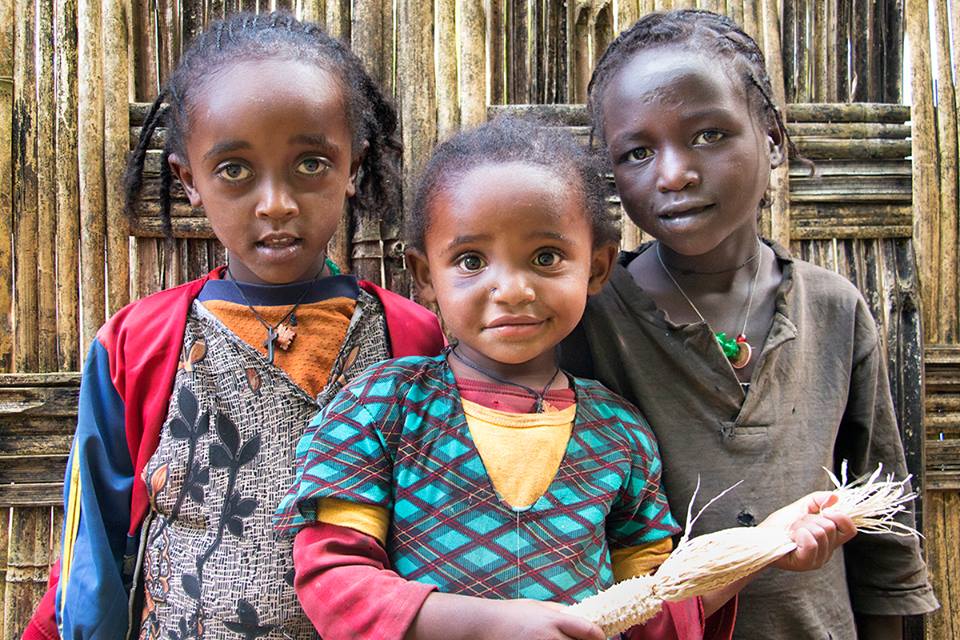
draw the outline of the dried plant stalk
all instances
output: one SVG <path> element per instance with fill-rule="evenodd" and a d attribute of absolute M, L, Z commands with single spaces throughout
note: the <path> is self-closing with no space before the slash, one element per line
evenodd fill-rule
<path fill-rule="evenodd" d="M 709 502 L 695 517 L 691 517 L 692 501 L 687 516 L 687 527 L 676 549 L 654 574 L 626 580 L 569 608 L 570 613 L 586 618 L 601 627 L 607 636 L 619 633 L 654 616 L 665 601 L 680 601 L 715 591 L 753 573 L 797 548 L 788 531 L 774 527 L 764 527 L 728 529 L 690 539 L 690 532 L 699 515 L 735 485 Z M 907 505 L 917 494 L 909 490 L 910 475 L 900 481 L 894 481 L 891 474 L 881 480 L 882 465 L 871 475 L 847 482 L 847 463 L 843 461 L 840 480 L 827 469 L 839 500 L 829 509 L 845 514 L 851 518 L 861 534 L 890 533 L 897 535 L 919 535 L 916 530 L 895 520 L 896 515 L 907 509 Z"/>

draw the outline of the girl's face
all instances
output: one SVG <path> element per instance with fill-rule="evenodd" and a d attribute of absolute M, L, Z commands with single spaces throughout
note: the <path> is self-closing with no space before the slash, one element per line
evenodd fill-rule
<path fill-rule="evenodd" d="M 311 279 L 322 270 L 327 245 L 342 216 L 346 199 L 354 194 L 358 159 L 353 157 L 351 130 L 345 114 L 345 101 L 337 78 L 314 64 L 289 60 L 262 60 L 234 63 L 207 78 L 191 104 L 185 144 L 187 158 L 171 156 L 170 162 L 194 207 L 203 207 L 217 237 L 229 251 L 231 271 L 238 280 L 260 283 L 277 284 Z"/>
<path fill-rule="evenodd" d="M 770 170 L 782 161 L 782 142 L 779 130 L 765 126 L 755 115 L 742 83 L 723 62 L 683 46 L 667 46 L 637 52 L 610 80 L 601 108 L 606 140 L 612 160 L 616 185 L 625 210 L 633 222 L 677 253 L 690 256 L 703 255 L 727 243 L 754 248 L 756 240 L 758 207 L 769 181 Z"/>
<path fill-rule="evenodd" d="M 544 167 L 519 162 L 480 165 L 438 189 L 429 207 L 429 220 L 425 237 L 425 254 L 410 253 L 410 263 L 423 297 L 439 306 L 443 320 L 467 357 L 495 370 L 511 365 L 555 366 L 553 348 L 576 327 L 584 311 L 587 295 L 598 292 L 609 272 L 617 248 L 593 249 L 591 226 L 583 209 L 583 198 L 571 181 Z"/>

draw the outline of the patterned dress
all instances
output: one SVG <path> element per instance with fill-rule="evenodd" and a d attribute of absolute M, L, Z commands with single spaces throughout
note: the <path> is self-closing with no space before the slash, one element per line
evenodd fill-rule
<path fill-rule="evenodd" d="M 304 391 L 283 370 L 268 363 L 256 349 L 233 333 L 200 302 L 194 302 L 185 330 L 181 368 L 177 374 L 159 446 L 144 471 L 152 506 L 149 524 L 143 527 L 140 558 L 144 600 L 138 635 L 143 638 L 314 638 L 317 634 L 300 608 L 293 587 L 292 540 L 275 538 L 271 518 L 284 492 L 294 478 L 294 448 L 310 418 L 347 382 L 372 363 L 389 356 L 381 305 L 371 296 L 359 290 L 355 311 L 325 388 L 314 398 Z"/>
<path fill-rule="evenodd" d="M 655 440 L 637 411 L 594 381 L 576 379 L 577 413 L 564 456 L 551 485 L 530 507 L 514 510 L 495 491 L 470 435 L 453 375 L 444 356 L 395 359 L 375 366 L 349 386 L 312 422 L 298 449 L 298 479 L 282 503 L 276 523 L 281 530 L 294 530 L 315 518 L 314 507 L 319 498 L 336 498 L 380 506 L 392 513 L 386 548 L 393 569 L 407 579 L 437 586 L 443 592 L 497 599 L 528 598 L 570 603 L 597 592 L 613 583 L 609 548 L 638 546 L 665 538 L 678 531 L 660 487 L 660 463 Z"/>

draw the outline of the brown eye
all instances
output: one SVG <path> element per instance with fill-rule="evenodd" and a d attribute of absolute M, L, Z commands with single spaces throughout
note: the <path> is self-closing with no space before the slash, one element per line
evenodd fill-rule
<path fill-rule="evenodd" d="M 713 144 L 720 141 L 726 137 L 723 132 L 716 130 L 706 130 L 699 133 L 694 140 L 694 144 Z"/>
<path fill-rule="evenodd" d="M 559 263 L 560 259 L 560 255 L 555 251 L 545 251 L 538 253 L 534 259 L 534 264 L 539 267 L 552 267 Z"/>
<path fill-rule="evenodd" d="M 227 163 L 219 168 L 216 173 L 220 177 L 230 182 L 240 182 L 252 176 L 252 171 L 243 165 L 238 163 Z"/>
<path fill-rule="evenodd" d="M 307 157 L 299 162 L 296 168 L 299 173 L 310 176 L 318 175 L 323 173 L 330 166 L 319 157 Z"/>
<path fill-rule="evenodd" d="M 459 259 L 458 264 L 463 270 L 470 272 L 477 271 L 483 268 L 484 262 L 482 258 L 475 254 L 468 254 L 463 256 Z"/>
<path fill-rule="evenodd" d="M 652 151 L 648 148 L 644 147 L 638 147 L 628 152 L 628 156 L 630 160 L 639 161 L 646 160 L 652 155 Z"/>

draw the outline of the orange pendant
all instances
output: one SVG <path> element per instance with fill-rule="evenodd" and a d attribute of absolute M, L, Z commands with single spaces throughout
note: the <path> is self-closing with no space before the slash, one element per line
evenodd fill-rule
<path fill-rule="evenodd" d="M 736 341 L 739 348 L 737 355 L 729 361 L 734 369 L 742 369 L 748 365 L 752 357 L 752 348 L 743 335 L 737 337 Z"/>

